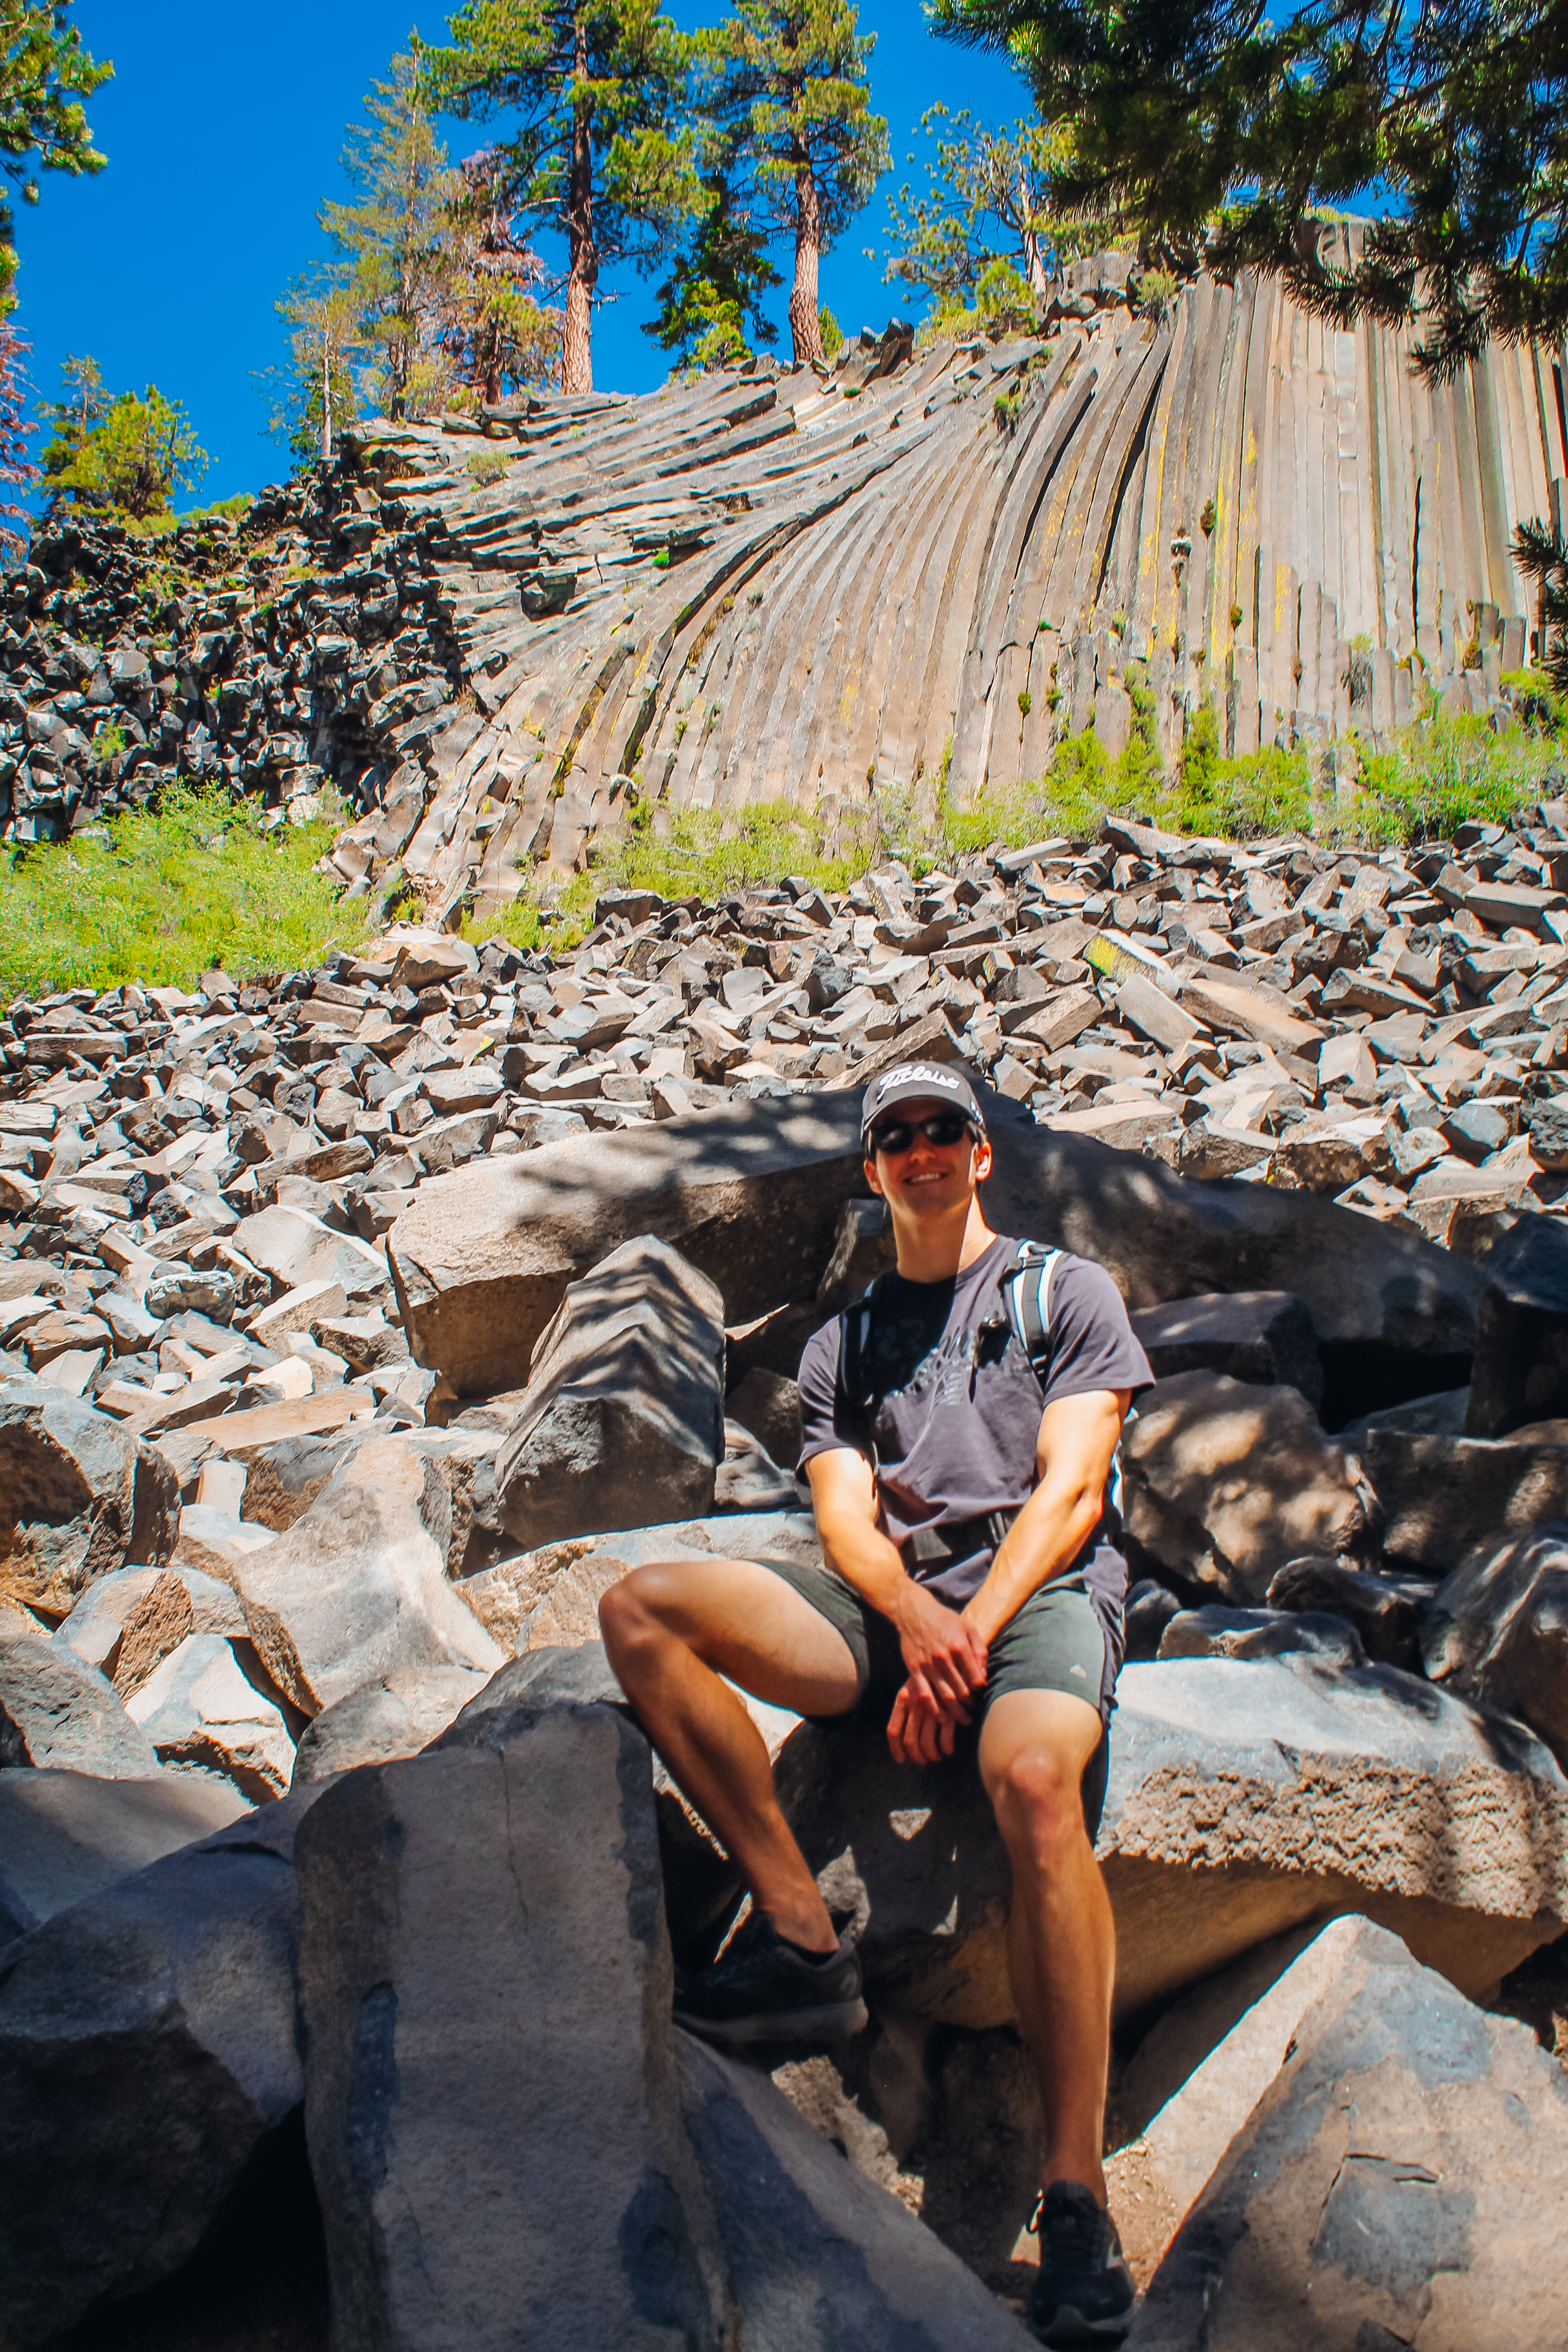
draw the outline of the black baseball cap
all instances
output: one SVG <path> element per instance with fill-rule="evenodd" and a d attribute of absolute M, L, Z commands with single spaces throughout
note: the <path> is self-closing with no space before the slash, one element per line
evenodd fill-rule
<path fill-rule="evenodd" d="M 911 1062 L 897 1066 L 880 1075 L 867 1089 L 862 1102 L 861 1139 L 863 1147 L 875 1122 L 898 1103 L 921 1098 L 933 1098 L 951 1107 L 972 1123 L 984 1135 L 986 1124 L 975 1092 L 963 1072 L 951 1064 Z"/>

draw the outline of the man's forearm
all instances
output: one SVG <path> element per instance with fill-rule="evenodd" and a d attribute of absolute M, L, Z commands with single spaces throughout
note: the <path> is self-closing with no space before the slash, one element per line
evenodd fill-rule
<path fill-rule="evenodd" d="M 818 1533 L 827 1566 L 842 1577 L 872 1608 L 893 1619 L 909 1580 L 900 1550 L 879 1528 L 847 1513 L 818 1512 Z"/>
<path fill-rule="evenodd" d="M 1072 1565 L 1098 1521 L 1102 1507 L 1101 1489 L 1088 1490 L 1077 1483 L 1058 1488 L 1047 1481 L 1029 1497 L 996 1553 L 982 1585 L 963 1612 L 976 1625 L 987 1647 L 1036 1591 Z"/>

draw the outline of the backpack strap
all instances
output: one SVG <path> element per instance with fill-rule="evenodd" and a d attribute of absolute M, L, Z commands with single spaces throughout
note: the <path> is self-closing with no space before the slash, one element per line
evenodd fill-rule
<path fill-rule="evenodd" d="M 874 1402 L 870 1343 L 879 1276 L 839 1314 L 835 1387 L 836 1417 L 859 1432 L 856 1443 L 868 1458 L 874 1475 L 879 1467 L 876 1446 L 870 1432 Z"/>
<path fill-rule="evenodd" d="M 1064 1252 L 1037 1242 L 1021 1242 L 1011 1265 L 1004 1274 L 999 1285 L 1009 1324 L 1044 1389 L 1048 1381 L 1054 1341 L 1052 1317 L 1054 1278 Z M 1114 1540 L 1120 1541 L 1123 1492 L 1121 1446 L 1118 1440 L 1104 1487 L 1104 1512 L 1111 1527 Z"/>

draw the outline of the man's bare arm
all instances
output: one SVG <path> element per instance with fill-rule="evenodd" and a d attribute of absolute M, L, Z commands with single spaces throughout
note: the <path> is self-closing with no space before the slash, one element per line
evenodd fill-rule
<path fill-rule="evenodd" d="M 875 1480 L 868 1464 L 859 1453 L 847 1447 L 815 1455 L 807 1465 L 818 1533 L 826 1564 L 897 1628 L 912 1690 L 939 1715 L 949 1717 L 948 1746 L 951 1749 L 951 1721 L 968 1719 L 963 1702 L 985 1681 L 985 1643 L 961 1613 L 943 1605 L 907 1574 L 899 1549 L 878 1526 Z"/>
<path fill-rule="evenodd" d="M 1037 1449 L 1039 1480 L 995 1554 L 984 1581 L 963 1612 L 987 1648 L 1033 1592 L 1073 1563 L 1102 1513 L 1104 1490 L 1131 1391 L 1093 1391 L 1048 1404 L 1042 1417 Z"/>

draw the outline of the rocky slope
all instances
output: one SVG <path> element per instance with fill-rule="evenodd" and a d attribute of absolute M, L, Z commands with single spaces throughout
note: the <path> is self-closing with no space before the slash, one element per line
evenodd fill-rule
<path fill-rule="evenodd" d="M 429 908 L 509 902 L 538 862 L 568 872 L 640 802 L 685 810 L 782 800 L 852 817 L 879 791 L 968 798 L 1045 773 L 1058 736 L 1087 728 L 1112 756 L 1139 727 L 1170 761 L 1194 709 L 1214 708 L 1224 749 L 1377 737 L 1428 707 L 1488 711 L 1532 650 L 1536 618 L 1509 551 L 1515 522 L 1547 511 L 1568 457 L 1551 355 L 1494 348 L 1455 385 L 1430 390 L 1410 376 L 1408 337 L 1378 329 L 1328 334 L 1266 284 L 1196 279 L 1160 327 L 1128 310 L 1125 256 L 1080 263 L 1043 337 L 914 352 L 907 328 L 847 344 L 831 373 L 755 368 L 637 398 L 550 399 L 423 426 L 367 425 L 328 474 L 264 496 L 241 526 L 198 525 L 156 545 L 69 529 L 44 535 L 6 592 L 0 809 L 14 838 L 52 837 L 162 776 L 222 772 L 278 807 L 309 803 L 330 774 L 354 821 L 336 854 L 345 881 L 382 890 L 405 874 Z"/>
<path fill-rule="evenodd" d="M 987 1087 L 993 1223 L 1100 1257 L 1122 1286 L 1158 1378 L 1126 1441 L 1127 1545 L 1137 1581 L 1099 1844 L 1117 1917 L 1119 2052 L 1112 2184 L 1157 2342 L 1185 2327 L 1209 2231 L 1236 2340 L 1296 2339 L 1322 2270 L 1323 2183 L 1290 2136 L 1333 2081 L 1449 2083 L 1358 2137 L 1316 2343 L 1353 2352 L 1374 2324 L 1413 2342 L 1437 2272 L 1530 2343 L 1542 2273 L 1450 2232 L 1426 2269 L 1363 2261 L 1363 2233 L 1426 2245 L 1411 2181 L 1568 2184 L 1560 2076 L 1544 2049 L 1562 2033 L 1568 1702 L 1560 1665 L 1568 1514 L 1568 1144 L 1563 1131 L 1568 807 L 1546 802 L 1513 834 L 1480 827 L 1439 852 L 1342 857 L 1297 841 L 1236 848 L 1113 823 L 1096 844 L 1039 843 L 916 880 L 889 866 L 835 900 L 799 886 L 705 904 L 608 896 L 583 948 L 559 961 L 405 927 L 310 974 L 13 1004 L 0 1078 L 0 2126 L 26 2189 L 5 2225 L 10 2343 L 272 2345 L 399 2341 L 459 2291 L 500 2344 L 524 2273 L 561 2342 L 642 2342 L 805 2341 L 769 2243 L 811 2283 L 821 2341 L 909 2339 L 959 2346 L 1019 2343 L 1036 2114 L 1004 1970 L 1006 1869 L 972 1772 L 898 1773 L 876 1728 L 827 1734 L 763 1709 L 787 1811 L 837 1912 L 861 1930 L 873 2023 L 852 2048 L 754 2073 L 670 2038 L 668 1967 L 713 1949 L 738 1897 L 728 1862 L 657 1776 L 595 1643 L 597 1596 L 640 1559 L 816 1549 L 795 1461 L 799 1348 L 889 1257 L 856 1149 L 859 1089 L 876 1069 L 919 1054 L 963 1058 Z M 289 2259 L 253 2277 L 219 2242 L 242 2181 L 292 2212 Z M 1378 2034 L 1312 2004 L 1352 1967 L 1381 1990 Z M 1245 2255 L 1254 2197 L 1291 2258 L 1272 2287 Z M 1272 2151 L 1267 2181 L 1226 2154 L 1242 2127 Z M 357 2103 L 376 2035 L 375 2163 Z M 1312 1938 L 1333 1914 L 1360 1920 L 1344 1949 Z"/>

